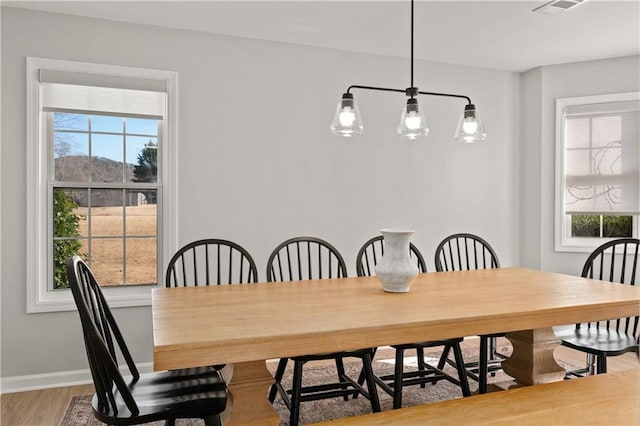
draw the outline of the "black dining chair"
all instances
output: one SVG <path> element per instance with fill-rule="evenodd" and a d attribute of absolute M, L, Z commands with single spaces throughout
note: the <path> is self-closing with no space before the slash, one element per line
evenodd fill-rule
<path fill-rule="evenodd" d="M 225 383 L 214 368 L 204 367 L 140 374 L 99 285 L 87 264 L 78 255 L 67 259 L 67 277 L 80 318 L 89 365 L 95 389 L 92 404 L 93 414 L 99 421 L 111 425 L 132 425 L 164 420 L 167 425 L 174 425 L 177 418 L 202 418 L 206 425 L 220 425 L 220 414 L 226 407 L 227 395 Z M 124 359 L 130 375 L 124 377 L 120 372 L 118 354 Z"/>
<path fill-rule="evenodd" d="M 258 281 L 258 276 L 255 262 L 249 252 L 237 243 L 222 239 L 201 239 L 187 244 L 179 249 L 172 257 L 168 264 L 165 279 L 166 287 L 231 284 L 254 283 Z"/>
<path fill-rule="evenodd" d="M 434 384 L 441 380 L 446 380 L 461 387 L 463 396 L 469 396 L 470 392 L 465 370 L 463 357 L 460 345 L 464 338 L 457 338 L 435 341 L 428 341 L 399 345 L 392 345 L 396 352 L 394 370 L 394 374 L 379 377 L 375 377 L 379 386 L 393 398 L 393 409 L 400 408 L 402 404 L 402 390 L 404 386 L 417 385 L 424 387 L 428 383 Z M 375 266 L 384 254 L 384 239 L 381 235 L 372 238 L 365 242 L 359 250 L 356 257 L 356 269 L 358 276 L 368 276 L 375 275 Z M 455 360 L 455 365 L 458 375 L 458 379 L 443 371 L 443 367 L 439 367 L 429 364 L 425 359 L 424 352 L 425 348 L 442 347 L 448 350 L 453 349 Z M 427 272 L 426 263 L 421 253 L 414 244 L 410 243 L 409 249 L 411 258 L 415 261 L 420 273 Z M 416 350 L 418 371 L 405 371 L 404 364 L 404 353 L 408 350 Z"/>
<path fill-rule="evenodd" d="M 586 367 L 567 371 L 566 377 L 602 374 L 607 373 L 607 357 L 618 356 L 628 352 L 635 352 L 639 357 L 640 329 L 640 316 L 614 319 L 603 321 L 578 324 L 572 327 L 558 327 L 554 328 L 555 333 L 564 346 L 586 353 Z M 633 238 L 623 238 L 606 242 L 594 250 L 585 261 L 581 274 L 582 277 L 635 286 L 638 267 L 640 240 Z"/>
<path fill-rule="evenodd" d="M 269 400 L 273 403 L 278 393 L 290 411 L 290 426 L 299 424 L 300 402 L 339 397 L 347 401 L 351 395 L 360 394 L 369 399 L 373 412 L 380 412 L 380 407 L 372 367 L 373 350 L 368 348 L 359 350 L 291 357 L 294 364 L 292 386 L 289 390 L 281 383 L 289 358 L 280 359 L 275 375 L 275 382 L 269 393 Z M 316 237 L 295 237 L 281 243 L 272 252 L 267 262 L 267 278 L 268 282 L 311 280 L 330 278 L 341 278 L 347 276 L 346 262 L 336 248 L 326 241 Z M 337 372 L 337 382 L 313 386 L 303 386 L 303 367 L 307 362 L 333 359 Z M 345 373 L 344 358 L 360 358 L 365 375 L 366 389 L 360 384 Z"/>
<path fill-rule="evenodd" d="M 442 240 L 437 247 L 435 253 L 435 266 L 437 272 L 448 271 L 473 270 L 499 268 L 500 264 L 497 254 L 491 245 L 482 238 L 476 235 L 467 233 L 458 233 L 450 235 Z M 479 383 L 478 393 L 487 393 L 487 377 L 490 373 L 493 377 L 501 368 L 501 363 L 506 357 L 497 351 L 497 337 L 503 337 L 506 333 L 496 333 L 480 336 L 479 360 L 466 363 L 467 374 Z M 452 363 L 448 358 L 448 349 L 445 349 L 438 366 L 443 367 L 445 362 Z"/>

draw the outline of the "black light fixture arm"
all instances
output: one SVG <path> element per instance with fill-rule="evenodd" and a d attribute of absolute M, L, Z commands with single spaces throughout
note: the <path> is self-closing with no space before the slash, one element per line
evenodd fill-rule
<path fill-rule="evenodd" d="M 404 93 L 408 96 L 413 97 L 416 93 L 422 95 L 440 96 L 447 97 L 451 97 L 465 99 L 469 105 L 473 103 L 468 96 L 464 95 L 451 94 L 445 93 L 416 91 L 418 89 L 414 87 L 405 89 L 398 89 L 379 87 L 374 86 L 354 85 L 350 85 L 345 93 L 349 93 L 353 89 L 359 89 L 372 90 L 393 92 Z"/>

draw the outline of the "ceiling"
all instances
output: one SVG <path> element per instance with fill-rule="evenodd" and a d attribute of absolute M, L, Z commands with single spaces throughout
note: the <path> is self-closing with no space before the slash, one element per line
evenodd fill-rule
<path fill-rule="evenodd" d="M 531 12 L 547 1 L 425 1 L 417 0 L 415 6 L 415 58 L 509 71 L 523 71 L 539 66 L 640 54 L 640 0 L 591 0 L 556 16 Z M 86 1 L 2 1 L 2 5 L 105 19 L 245 37 L 375 54 L 409 57 L 410 53 L 410 2 L 406 0 L 380 1 L 180 1 Z"/>

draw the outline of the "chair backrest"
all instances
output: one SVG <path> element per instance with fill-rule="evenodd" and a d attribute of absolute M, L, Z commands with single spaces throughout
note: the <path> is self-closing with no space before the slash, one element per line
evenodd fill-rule
<path fill-rule="evenodd" d="M 601 245 L 590 254 L 585 262 L 582 272 L 582 277 L 630 285 L 635 285 L 638 268 L 640 240 L 632 238 L 623 238 L 610 241 Z M 637 341 L 640 341 L 639 324 L 639 316 L 628 318 L 623 318 L 587 324 L 587 327 L 603 328 L 607 330 L 617 330 L 635 336 Z"/>
<path fill-rule="evenodd" d="M 267 281 L 271 282 L 280 281 L 307 280 L 329 278 L 338 278 L 347 276 L 346 264 L 342 256 L 336 248 L 326 241 L 316 237 L 296 237 L 287 240 L 278 245 L 271 254 L 267 262 Z"/>
<path fill-rule="evenodd" d="M 356 257 L 356 271 L 358 276 L 368 276 L 375 275 L 374 267 L 382 257 L 384 253 L 384 239 L 382 235 L 380 235 L 367 240 L 359 250 Z M 415 260 L 420 273 L 427 272 L 426 263 L 421 253 L 413 243 L 410 243 L 409 247 L 410 253 L 410 257 Z"/>
<path fill-rule="evenodd" d="M 139 413 L 138 407 L 123 378 L 118 367 L 117 350 L 123 356 L 134 382 L 139 378 L 139 373 L 132 358 L 120 331 L 93 273 L 84 261 L 78 256 L 73 256 L 68 259 L 66 264 L 68 280 L 81 321 L 85 345 L 100 411 L 107 414 L 117 413 L 117 406 L 114 393 L 117 390 L 131 413 L 135 415 Z"/>
<path fill-rule="evenodd" d="M 258 278 L 256 264 L 249 252 L 237 243 L 221 239 L 203 239 L 186 244 L 176 252 L 169 262 L 165 278 L 166 287 L 209 285 L 234 284 L 257 282 Z"/>
<path fill-rule="evenodd" d="M 500 268 L 499 260 L 495 251 L 488 242 L 476 235 L 467 233 L 457 233 L 449 236 L 442 240 L 437 247 L 435 253 L 435 267 L 438 272 L 450 271 Z"/>

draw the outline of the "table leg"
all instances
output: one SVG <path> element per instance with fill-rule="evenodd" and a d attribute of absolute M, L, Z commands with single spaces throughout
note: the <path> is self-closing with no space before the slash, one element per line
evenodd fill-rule
<path fill-rule="evenodd" d="M 228 384 L 229 396 L 227 408 L 221 417 L 224 425 L 232 425 L 248 424 L 255 425 L 278 425 L 280 420 L 279 416 L 274 410 L 267 398 L 268 390 L 274 382 L 273 378 L 266 366 L 266 361 L 253 361 L 227 365 L 222 372 L 222 376 Z"/>
<path fill-rule="evenodd" d="M 556 347 L 560 345 L 560 340 L 556 338 L 552 328 L 537 329 L 509 333 L 505 336 L 513 345 L 513 353 L 508 359 L 502 362 L 503 371 L 516 379 L 517 385 L 532 385 L 560 381 L 564 379 L 565 371 L 555 360 L 553 354 Z"/>

